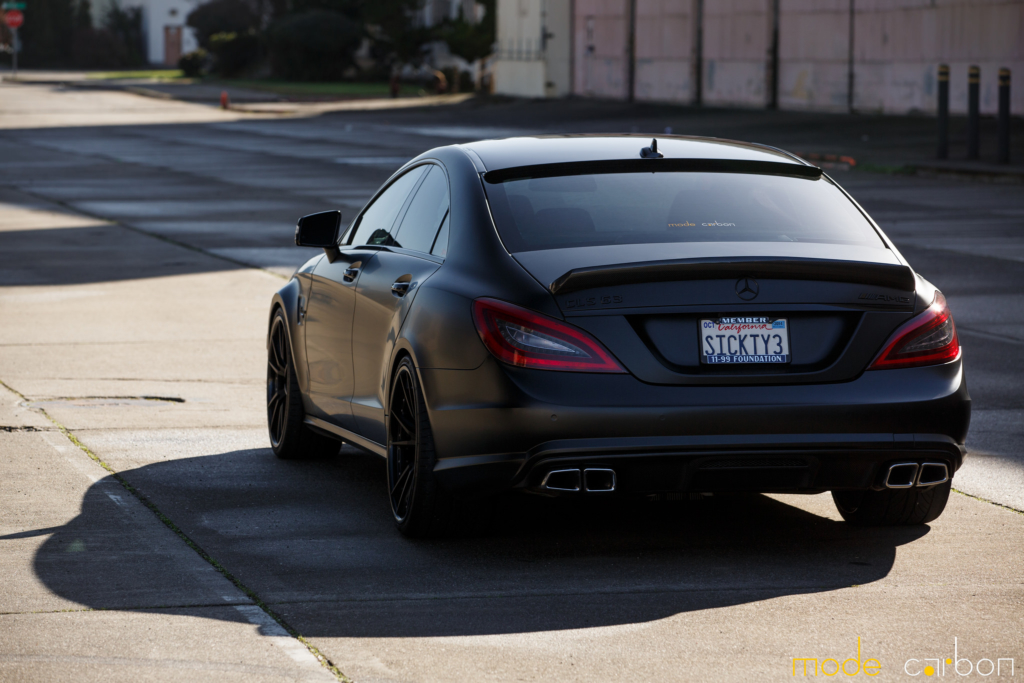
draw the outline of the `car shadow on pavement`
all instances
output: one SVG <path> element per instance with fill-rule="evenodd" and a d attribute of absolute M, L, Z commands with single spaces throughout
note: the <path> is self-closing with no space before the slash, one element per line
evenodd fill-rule
<path fill-rule="evenodd" d="M 506 634 L 642 623 L 685 612 L 754 602 L 787 595 L 817 593 L 878 581 L 892 570 L 897 548 L 925 536 L 929 527 L 859 529 L 764 495 L 719 496 L 695 502 L 577 502 L 521 496 L 501 498 L 489 530 L 477 537 L 410 542 L 394 530 L 386 504 L 383 460 L 346 447 L 337 458 L 310 462 L 278 461 L 267 448 L 158 462 L 122 472 L 124 478 L 205 551 L 306 636 L 390 637 Z M 62 527 L 37 531 L 52 534 L 37 552 L 34 565 L 38 578 L 55 594 L 93 608 L 133 609 L 176 604 L 204 605 L 224 600 L 214 590 L 196 582 L 179 558 L 192 553 L 109 477 L 95 484 L 84 497 L 81 514 Z M 140 521 L 149 521 L 151 532 L 139 534 Z M 111 491 L 132 503 L 111 501 Z"/>

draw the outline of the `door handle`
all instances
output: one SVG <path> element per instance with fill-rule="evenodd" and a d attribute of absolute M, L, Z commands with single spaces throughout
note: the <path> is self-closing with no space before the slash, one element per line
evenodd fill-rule
<path fill-rule="evenodd" d="M 409 290 L 411 286 L 410 282 L 397 281 L 391 286 L 391 290 L 393 294 L 397 297 L 403 297 Z"/>
<path fill-rule="evenodd" d="M 354 281 L 360 272 L 360 268 L 356 265 L 345 270 L 343 277 L 344 281 L 350 283 Z"/>

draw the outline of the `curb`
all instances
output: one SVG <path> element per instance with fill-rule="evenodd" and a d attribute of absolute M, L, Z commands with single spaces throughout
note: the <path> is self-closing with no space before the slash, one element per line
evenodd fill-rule
<path fill-rule="evenodd" d="M 1024 182 L 1024 168 L 1011 168 L 1001 169 L 986 167 L 958 166 L 940 164 L 916 163 L 905 166 L 908 170 L 919 176 L 933 176 L 956 177 L 990 182 L 1018 184 Z"/>

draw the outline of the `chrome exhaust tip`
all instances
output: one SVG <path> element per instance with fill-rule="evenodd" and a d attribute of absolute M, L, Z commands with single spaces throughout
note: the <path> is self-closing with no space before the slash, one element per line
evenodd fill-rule
<path fill-rule="evenodd" d="M 541 483 L 541 488 L 554 491 L 573 492 L 577 492 L 581 490 L 581 473 L 579 469 L 550 470 L 544 477 Z"/>
<path fill-rule="evenodd" d="M 885 479 L 884 486 L 891 489 L 902 489 L 911 488 L 915 486 L 919 469 L 918 463 L 898 463 L 890 466 Z"/>
<path fill-rule="evenodd" d="M 918 474 L 916 485 L 922 487 L 937 485 L 945 483 L 949 480 L 949 472 L 946 463 L 923 463 Z"/>
<path fill-rule="evenodd" d="M 603 468 L 588 468 L 583 471 L 584 488 L 588 492 L 611 492 L 615 490 L 616 486 L 616 474 L 614 470 Z"/>

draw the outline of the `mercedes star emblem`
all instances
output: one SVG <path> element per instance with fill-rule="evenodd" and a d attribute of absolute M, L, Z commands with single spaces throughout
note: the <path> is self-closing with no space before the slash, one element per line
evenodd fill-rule
<path fill-rule="evenodd" d="M 754 278 L 747 277 L 737 280 L 735 288 L 737 295 L 742 299 L 746 301 L 752 300 L 758 296 L 759 290 L 759 286 L 757 282 Z"/>

